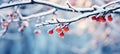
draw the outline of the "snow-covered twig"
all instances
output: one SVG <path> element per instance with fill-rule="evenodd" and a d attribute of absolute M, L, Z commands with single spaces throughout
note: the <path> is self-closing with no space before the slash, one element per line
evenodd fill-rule
<path fill-rule="evenodd" d="M 35 14 L 25 17 L 22 16 L 18 8 L 17 12 L 19 16 L 22 20 L 30 19 L 30 18 L 43 16 L 51 14 L 52 14 L 57 10 L 54 8 L 50 10 L 45 12 Z"/>
<path fill-rule="evenodd" d="M 28 1 L 15 2 L 11 3 L 5 5 L 5 4 L 0 6 L 0 9 L 6 8 L 14 6 L 22 5 L 29 4 L 39 4 L 48 6 L 61 10 L 68 11 L 72 12 L 73 10 L 73 9 L 70 8 L 65 6 L 61 6 L 57 4 L 52 3 L 44 1 L 34 0 L 30 0 Z M 92 8 L 77 8 L 79 9 L 74 9 L 75 12 L 81 13 L 92 12 L 96 9 Z M 120 3 L 120 1 L 116 1 L 114 2 L 110 2 L 109 4 L 103 5 L 103 9 L 104 8 L 116 3 Z"/>
<path fill-rule="evenodd" d="M 96 11 L 97 7 L 88 8 L 82 9 L 84 8 L 74 9 L 76 8 L 73 9 L 67 2 L 67 4 L 69 7 L 57 5 L 57 4 L 52 3 L 44 1 L 34 0 L 30 0 L 28 1 L 15 2 L 11 3 L 5 5 L 5 4 L 0 6 L 0 9 L 6 8 L 14 6 L 22 5 L 29 4 L 39 4 L 49 6 L 54 8 L 56 8 L 48 12 L 44 12 L 44 14 L 42 13 L 43 14 L 39 13 L 41 14 L 37 13 L 39 14 L 34 14 L 27 17 L 22 17 L 22 15 L 20 15 L 23 19 L 27 19 L 28 17 L 28 19 L 34 17 L 32 16 L 45 15 L 47 13 L 54 12 L 55 10 L 55 9 L 67 11 L 74 12 L 72 11 L 80 13 L 86 13 Z M 114 1 L 116 2 L 111 2 L 107 4 L 102 6 L 102 8 L 105 8 L 111 5 L 116 3 L 120 3 L 120 1 Z"/>
<path fill-rule="evenodd" d="M 78 21 L 82 19 L 88 18 L 89 16 L 96 15 L 103 13 L 107 13 L 105 14 L 110 13 L 114 13 L 114 11 L 120 9 L 120 7 L 114 7 L 116 8 L 108 9 L 102 9 L 102 8 L 93 12 L 80 15 L 80 16 L 73 18 L 75 19 L 67 20 L 60 20 L 62 19 L 59 20 L 58 18 L 59 22 L 55 21 L 53 22 L 41 23 L 43 24 L 39 23 L 41 24 L 36 24 L 36 26 L 40 26 L 43 25 L 41 26 L 46 25 L 58 24 L 63 23 L 72 23 Z"/>
<path fill-rule="evenodd" d="M 55 8 L 50 11 L 41 13 L 35 14 L 25 17 L 24 18 L 18 10 L 19 16 L 21 19 L 29 19 L 33 17 L 36 17 L 45 15 L 50 14 L 54 12 L 55 12 L 56 9 L 61 10 L 73 12 L 74 9 L 74 12 L 84 13 L 84 14 L 80 16 L 73 20 L 69 20 L 60 22 L 59 23 L 71 23 L 79 20 L 83 18 L 86 18 L 92 15 L 94 15 L 104 12 L 111 12 L 117 9 L 119 9 L 119 7 L 113 9 L 107 10 L 105 8 L 113 4 L 120 3 L 120 1 L 117 1 L 109 3 L 98 8 L 98 7 L 89 8 L 83 9 L 84 8 L 77 9 L 73 8 L 75 9 L 71 8 L 71 5 L 70 7 L 68 3 L 68 5 L 69 7 L 62 6 L 48 2 L 44 1 L 34 0 L 29 0 L 31 1 L 22 2 L 18 2 L 12 3 L 5 5 L 0 6 L 0 9 L 9 7 L 21 5 L 30 4 L 39 4 L 49 6 Z M 51 22 L 47 23 L 43 24 L 43 25 L 54 24 L 59 24 L 57 23 L 59 22 Z M 102 9 L 102 11 L 98 11 L 101 10 Z M 36 26 L 38 26 L 37 24 Z"/>
<path fill-rule="evenodd" d="M 73 9 L 70 8 L 65 6 L 61 6 L 57 4 L 52 3 L 44 1 L 34 0 L 30 0 L 32 1 L 26 1 L 16 2 L 10 3 L 5 5 L 5 4 L 0 6 L 0 9 L 6 8 L 14 6 L 22 5 L 31 4 L 39 4 L 44 5 L 55 8 L 61 10 L 72 12 L 73 12 Z M 80 8 L 78 9 L 74 9 L 75 12 L 82 13 L 90 12 L 94 11 L 94 8 L 86 8 L 82 9 L 84 8 Z"/>
<path fill-rule="evenodd" d="M 36 0 L 31 0 L 27 1 L 15 2 L 10 3 L 5 5 L 5 4 L 0 6 L 0 9 L 2 9 L 10 7 L 23 5 L 30 4 L 39 4 L 47 6 L 54 8 L 50 10 L 49 11 L 36 14 L 30 15 L 26 17 L 23 17 L 19 10 L 19 7 L 16 11 L 21 20 L 30 19 L 30 18 L 44 16 L 50 14 L 55 14 L 53 13 L 57 11 L 55 10 L 61 10 L 70 12 L 83 13 L 83 14 L 79 16 L 74 18 L 75 19 L 67 20 L 61 19 L 57 19 L 57 21 L 52 21 L 44 23 L 36 24 L 36 26 L 41 26 L 42 24 L 42 26 L 46 25 L 50 25 L 57 24 L 66 23 L 70 24 L 74 22 L 78 21 L 82 19 L 88 18 L 89 16 L 96 15 L 102 13 L 104 14 L 105 12 L 105 14 L 110 13 L 114 13 L 114 11 L 120 9 L 120 7 L 110 8 L 112 9 L 105 9 L 109 6 L 117 3 L 120 3 L 120 1 L 117 1 L 109 3 L 100 7 L 85 8 L 79 8 L 79 9 L 71 7 L 69 3 L 66 4 L 70 7 L 65 6 L 61 6 L 57 4 L 52 3 L 44 1 Z M 12 20 L 15 21 L 20 21 L 18 20 Z M 4 34 L 7 30 L 3 33 Z"/>
<path fill-rule="evenodd" d="M 116 0 L 118 1 L 114 1 L 102 6 L 104 9 L 111 5 L 118 3 L 120 4 L 120 0 Z"/>
<path fill-rule="evenodd" d="M 29 0 L 29 1 L 13 2 L 13 3 L 10 3 L 5 5 L 5 4 L 0 6 L 0 9 L 3 9 L 4 8 L 12 7 L 12 6 L 25 5 L 25 4 L 41 4 L 41 5 L 46 5 L 46 6 L 49 6 L 59 10 L 70 11 L 70 12 L 73 12 L 73 11 L 78 13 L 89 13 L 90 12 L 96 11 L 97 7 L 92 7 L 92 8 L 78 8 L 78 9 L 75 9 L 75 8 L 73 9 L 73 8 L 71 8 L 71 6 L 69 7 L 57 5 L 58 4 L 50 3 L 50 2 L 46 2 L 46 1 L 39 1 L 39 0 Z M 115 3 L 120 3 L 120 1 L 111 2 L 107 4 L 102 6 L 102 8 L 105 8 L 113 4 L 115 4 Z M 27 18 L 30 18 L 34 16 L 43 15 L 38 13 L 38 14 L 35 14 L 35 15 L 34 14 L 27 17 L 25 17 L 25 18 L 23 17 L 22 18 L 27 19 Z M 50 11 L 49 14 L 50 12 L 54 12 L 54 9 Z M 44 12 L 44 15 L 49 12 Z M 68 4 L 68 3 L 67 3 Z M 69 6 L 69 5 L 68 5 Z M 22 16 L 22 15 L 21 16 Z"/>

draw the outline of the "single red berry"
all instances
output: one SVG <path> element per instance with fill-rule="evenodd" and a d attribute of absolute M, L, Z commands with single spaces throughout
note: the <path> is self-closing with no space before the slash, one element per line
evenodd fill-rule
<path fill-rule="evenodd" d="M 67 26 L 66 26 L 63 28 L 65 32 L 68 32 L 69 31 L 69 27 Z"/>
<path fill-rule="evenodd" d="M 60 33 L 61 31 L 62 33 L 62 29 L 59 27 L 57 27 L 56 30 L 56 32 Z"/>
<path fill-rule="evenodd" d="M 96 16 L 92 16 L 92 20 L 96 20 Z"/>
<path fill-rule="evenodd" d="M 52 35 L 53 33 L 53 29 L 49 29 L 51 30 L 48 30 L 48 34 Z"/>
<path fill-rule="evenodd" d="M 37 35 L 41 33 L 40 32 L 39 30 L 35 30 L 34 33 L 35 34 Z"/>
<path fill-rule="evenodd" d="M 60 33 L 59 34 L 60 38 L 64 38 L 64 33 L 62 32 Z"/>
<path fill-rule="evenodd" d="M 18 30 L 19 32 L 23 32 L 24 30 L 24 28 L 19 28 Z"/>
<path fill-rule="evenodd" d="M 3 28 L 5 28 L 9 26 L 9 23 L 7 22 L 3 24 Z"/>
<path fill-rule="evenodd" d="M 108 15 L 108 21 L 112 22 L 111 21 L 113 20 L 111 15 Z"/>
<path fill-rule="evenodd" d="M 61 25 L 64 26 L 63 22 Z"/>
<path fill-rule="evenodd" d="M 98 16 L 96 21 L 99 22 L 106 22 L 106 18 L 105 20 L 104 16 Z"/>
<path fill-rule="evenodd" d="M 13 17 L 14 15 L 15 14 L 10 14 L 10 17 Z"/>
<path fill-rule="evenodd" d="M 102 22 L 106 22 L 106 18 L 105 20 L 104 16 L 99 16 L 99 21 Z"/>
<path fill-rule="evenodd" d="M 8 14 L 5 16 L 9 17 L 11 15 Z"/>
<path fill-rule="evenodd" d="M 16 18 L 16 15 L 14 15 L 13 18 Z"/>

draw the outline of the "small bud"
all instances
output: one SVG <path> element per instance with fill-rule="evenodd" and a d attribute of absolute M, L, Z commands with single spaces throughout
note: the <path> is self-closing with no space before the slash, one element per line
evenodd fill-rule
<path fill-rule="evenodd" d="M 21 25 L 27 27 L 29 26 L 29 23 L 27 21 L 23 21 Z"/>

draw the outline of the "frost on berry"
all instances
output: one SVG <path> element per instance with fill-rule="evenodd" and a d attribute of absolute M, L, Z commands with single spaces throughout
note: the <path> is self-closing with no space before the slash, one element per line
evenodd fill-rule
<path fill-rule="evenodd" d="M 19 32 L 23 32 L 26 27 L 22 25 L 21 25 L 19 29 L 18 30 Z"/>
<path fill-rule="evenodd" d="M 22 28 L 21 26 L 18 30 L 19 32 L 23 32 L 24 30 L 23 26 Z"/>
<path fill-rule="evenodd" d="M 28 27 L 29 25 L 28 21 L 24 21 L 21 23 L 21 27 L 22 26 Z"/>

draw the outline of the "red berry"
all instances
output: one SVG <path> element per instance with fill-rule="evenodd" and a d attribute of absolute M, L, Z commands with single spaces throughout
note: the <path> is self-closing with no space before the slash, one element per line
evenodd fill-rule
<path fill-rule="evenodd" d="M 64 33 L 62 32 L 60 33 L 59 34 L 60 38 L 64 38 Z"/>
<path fill-rule="evenodd" d="M 113 20 L 111 15 L 108 16 L 108 21 L 112 22 L 111 21 Z"/>
<path fill-rule="evenodd" d="M 51 30 L 48 30 L 48 34 L 52 35 L 53 33 L 53 29 L 49 29 Z"/>
<path fill-rule="evenodd" d="M 66 26 L 63 28 L 65 32 L 68 32 L 69 31 L 69 27 L 67 26 Z"/>
<path fill-rule="evenodd" d="M 61 25 L 64 26 L 63 22 Z"/>
<path fill-rule="evenodd" d="M 100 22 L 106 22 L 106 18 L 105 20 L 104 16 L 100 16 L 99 18 Z"/>
<path fill-rule="evenodd" d="M 13 17 L 14 15 L 15 14 L 10 14 L 10 17 Z"/>
<path fill-rule="evenodd" d="M 4 29 L 5 28 L 9 26 L 9 23 L 7 22 L 2 25 Z"/>
<path fill-rule="evenodd" d="M 60 33 L 61 31 L 62 33 L 62 29 L 59 27 L 57 27 L 56 30 L 56 32 Z"/>
<path fill-rule="evenodd" d="M 35 30 L 34 33 L 35 34 L 37 35 L 41 33 L 40 32 L 39 30 Z"/>
<path fill-rule="evenodd" d="M 92 20 L 96 20 L 96 16 L 92 16 Z"/>
<path fill-rule="evenodd" d="M 8 17 L 11 15 L 7 14 L 7 18 Z"/>
<path fill-rule="evenodd" d="M 13 18 L 16 18 L 16 15 L 14 15 Z"/>
<path fill-rule="evenodd" d="M 106 22 L 106 18 L 105 20 L 104 16 L 99 16 L 97 19 L 98 22 Z"/>

